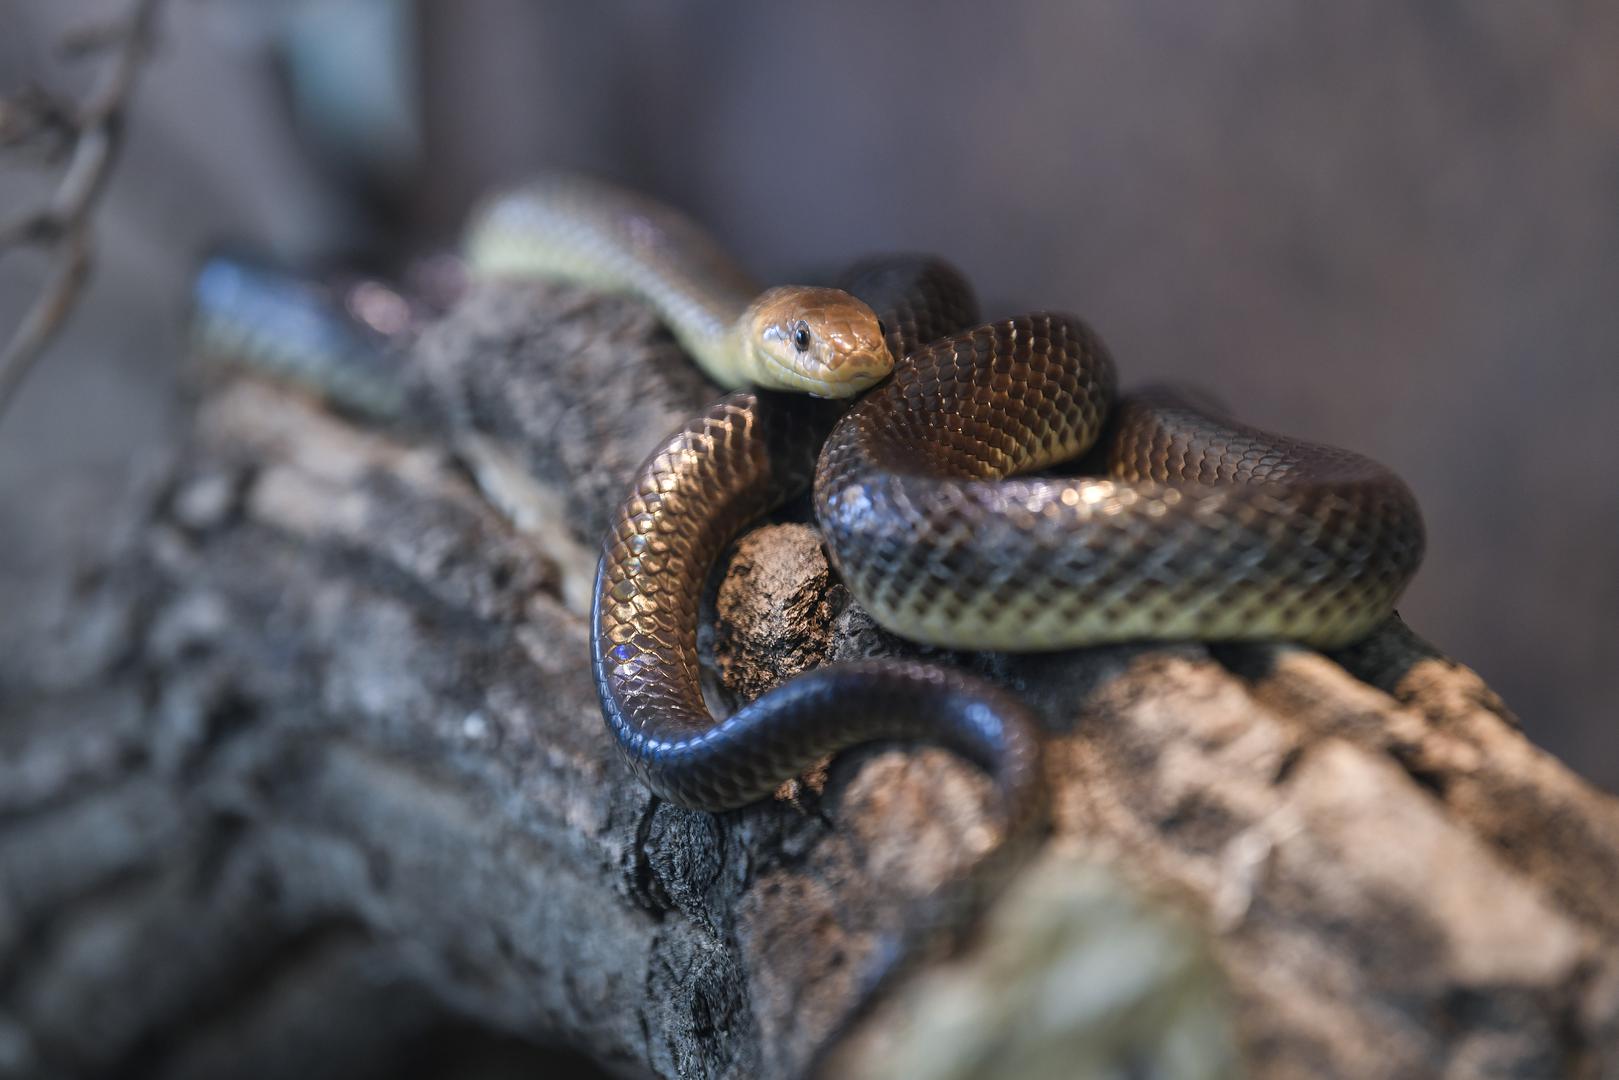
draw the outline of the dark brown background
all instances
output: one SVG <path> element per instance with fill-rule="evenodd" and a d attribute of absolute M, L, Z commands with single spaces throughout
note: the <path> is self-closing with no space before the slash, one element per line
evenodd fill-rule
<path fill-rule="evenodd" d="M 1453 3 L 1304 6 L 1275 3 L 981 4 L 532 3 L 508 0 L 426 5 L 419 23 L 420 81 L 395 104 L 421 101 L 420 157 L 370 158 L 373 184 L 359 197 L 287 120 L 285 71 L 266 59 L 280 26 L 251 4 L 174 2 L 98 232 L 104 258 L 88 303 L 0 430 L 0 646 L 47 616 L 71 617 L 70 554 L 98 542 L 139 464 L 183 428 L 174 375 L 184 281 L 201 247 L 226 234 L 297 255 L 448 240 L 471 197 L 542 165 L 574 165 L 618 177 L 691 209 L 764 276 L 775 279 L 883 248 L 940 251 L 967 268 L 995 311 L 1049 305 L 1080 311 L 1106 336 L 1128 379 L 1175 377 L 1209 384 L 1253 422 L 1367 451 L 1401 471 L 1421 497 L 1430 529 L 1430 559 L 1401 609 L 1418 629 L 1482 672 L 1520 713 L 1532 735 L 1599 782 L 1618 789 L 1619 481 L 1619 8 L 1602 4 Z M 0 90 L 36 75 L 74 85 L 46 48 L 62 21 L 114 5 L 0 1 Z M 39 267 L 18 258 L 0 264 L 0 314 L 10 326 Z M 30 187 L 14 174 L 0 182 L 7 208 Z"/>

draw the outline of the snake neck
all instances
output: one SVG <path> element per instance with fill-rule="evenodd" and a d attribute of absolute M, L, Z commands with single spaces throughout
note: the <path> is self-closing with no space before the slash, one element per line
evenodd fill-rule
<path fill-rule="evenodd" d="M 730 390 L 747 385 L 824 397 L 851 397 L 887 376 L 893 365 L 883 326 L 869 306 L 844 291 L 803 285 L 762 289 L 704 230 L 675 210 L 634 193 L 587 178 L 553 175 L 491 200 L 475 214 L 464 245 L 470 270 L 478 274 L 566 280 L 601 290 L 634 294 L 648 302 L 710 379 Z"/>
<path fill-rule="evenodd" d="M 465 239 L 466 258 L 473 272 L 493 276 L 538 277 L 569 281 L 596 289 L 635 294 L 648 302 L 709 377 L 726 388 L 737 388 L 748 382 L 738 324 L 761 288 L 710 236 L 682 214 L 633 192 L 587 178 L 558 174 L 543 178 L 486 202 L 474 216 Z"/>
<path fill-rule="evenodd" d="M 711 380 L 727 391 L 739 389 L 757 381 L 750 366 L 751 352 L 746 346 L 742 331 L 746 320 L 747 296 L 739 292 L 720 295 L 695 292 L 688 284 L 659 281 L 627 289 L 648 301 L 684 349 Z"/>

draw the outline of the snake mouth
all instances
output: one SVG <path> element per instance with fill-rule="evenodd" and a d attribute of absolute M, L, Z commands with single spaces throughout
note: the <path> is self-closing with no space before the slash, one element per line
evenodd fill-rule
<path fill-rule="evenodd" d="M 885 348 L 879 351 L 865 351 L 847 354 L 840 358 L 841 362 L 827 374 L 826 384 L 837 389 L 825 396 L 851 397 L 862 393 L 883 380 L 892 372 L 895 363 Z"/>
<path fill-rule="evenodd" d="M 884 380 L 890 372 L 882 371 L 841 377 L 835 380 L 817 380 L 807 376 L 796 388 L 812 397 L 824 399 L 845 399 L 857 397 Z"/>
<path fill-rule="evenodd" d="M 891 373 L 894 364 L 885 349 L 881 352 L 850 353 L 839 357 L 835 366 L 818 363 L 799 365 L 781 363 L 775 356 L 761 352 L 763 374 L 758 384 L 765 388 L 796 392 L 823 399 L 842 399 L 857 396 L 883 380 Z"/>

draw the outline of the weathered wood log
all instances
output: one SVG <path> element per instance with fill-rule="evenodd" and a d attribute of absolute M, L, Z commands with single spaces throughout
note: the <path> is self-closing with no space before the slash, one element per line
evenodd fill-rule
<path fill-rule="evenodd" d="M 896 746 L 849 752 L 773 801 L 722 817 L 686 812 L 651 799 L 618 761 L 601 723 L 588 668 L 584 606 L 597 538 L 631 471 L 653 443 L 713 394 L 639 305 L 562 288 L 503 286 L 479 289 L 400 361 L 422 404 L 416 424 L 387 432 L 343 419 L 290 391 L 246 377 L 223 379 L 200 396 L 192 440 L 80 588 L 75 615 L 0 687 L 0 1075 L 346 1076 L 422 1066 L 428 1039 L 451 1031 L 466 1051 L 533 1066 L 563 1043 L 615 1073 L 692 1076 L 787 1075 L 803 1069 L 861 994 L 864 975 L 929 889 L 966 868 L 995 835 L 984 781 L 943 752 Z M 1392 621 L 1366 643 L 1332 657 L 1289 646 L 1110 648 L 1040 656 L 930 654 L 1001 680 L 1037 706 L 1048 727 L 1055 834 L 961 955 L 928 962 L 837 1051 L 838 1068 L 878 1075 L 1159 1074 L 1619 1076 L 1619 805 L 1534 748 L 1483 682 Z M 715 588 L 711 650 L 718 698 L 748 698 L 801 669 L 854 656 L 921 653 L 877 629 L 841 590 L 801 509 L 744 537 Z"/>

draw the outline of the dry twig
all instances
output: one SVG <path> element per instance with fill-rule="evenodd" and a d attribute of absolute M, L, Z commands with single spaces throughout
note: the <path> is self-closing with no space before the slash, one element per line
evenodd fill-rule
<path fill-rule="evenodd" d="M 84 103 L 70 108 L 42 93 L 27 91 L 0 103 L 0 146 L 12 148 L 54 132 L 71 134 L 58 181 L 48 197 L 38 206 L 0 223 L 0 255 L 9 249 L 33 246 L 51 251 L 51 264 L 41 291 L 0 351 L 0 416 L 4 412 L 29 370 L 66 320 L 81 292 L 90 268 L 90 229 L 92 212 L 110 174 L 121 143 L 122 123 L 162 0 L 134 0 L 126 21 L 114 31 L 93 27 L 91 33 L 74 33 L 70 45 L 76 52 L 90 46 L 117 51 Z"/>

